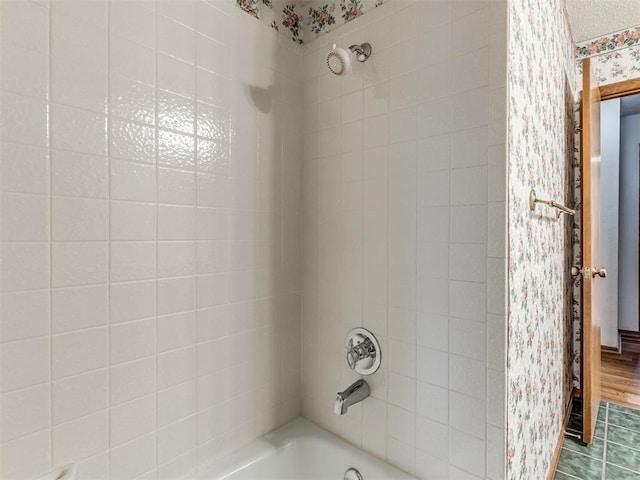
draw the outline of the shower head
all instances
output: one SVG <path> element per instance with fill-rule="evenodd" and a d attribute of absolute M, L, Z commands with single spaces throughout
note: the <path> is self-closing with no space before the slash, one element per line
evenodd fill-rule
<path fill-rule="evenodd" d="M 338 48 L 334 43 L 333 50 L 328 53 L 326 61 L 331 72 L 338 76 L 342 76 L 350 71 L 353 53 L 354 55 L 355 53 L 357 62 L 364 62 L 368 59 L 372 51 L 370 43 L 362 43 L 364 44 L 350 46 L 348 50 Z"/>
<path fill-rule="evenodd" d="M 339 76 L 343 75 L 349 72 L 351 65 L 351 53 L 341 48 L 337 48 L 334 43 L 333 49 L 327 56 L 327 64 L 331 72 L 336 75 Z"/>

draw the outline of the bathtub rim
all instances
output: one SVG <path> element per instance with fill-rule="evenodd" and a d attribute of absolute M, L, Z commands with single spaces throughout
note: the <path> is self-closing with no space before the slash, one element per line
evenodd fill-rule
<path fill-rule="evenodd" d="M 365 457 L 394 470 L 404 476 L 402 480 L 415 480 L 414 476 L 358 447 L 350 443 L 303 417 L 298 417 L 257 439 L 253 442 L 241 448 L 222 461 L 212 463 L 207 470 L 197 476 L 197 480 L 223 480 L 237 472 L 254 464 L 265 458 L 275 454 L 305 437 L 310 437 L 338 445 L 349 450 L 355 450 Z"/>

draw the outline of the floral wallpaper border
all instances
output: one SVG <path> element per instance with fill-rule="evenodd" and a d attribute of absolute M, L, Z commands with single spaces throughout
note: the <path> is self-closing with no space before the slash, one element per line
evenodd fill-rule
<path fill-rule="evenodd" d="M 578 76 L 582 76 L 582 59 L 589 57 L 593 58 L 593 65 L 597 81 L 601 84 L 612 83 L 632 78 L 640 77 L 640 25 L 607 35 L 581 42 L 577 44 L 575 50 Z"/>
<path fill-rule="evenodd" d="M 313 0 L 304 6 L 293 0 L 236 0 L 236 5 L 250 15 L 267 24 L 299 45 L 309 42 L 341 25 L 357 18 L 369 11 L 382 5 L 386 0 Z"/>
<path fill-rule="evenodd" d="M 581 42 L 576 45 L 576 58 L 581 59 L 592 56 L 634 46 L 640 44 L 640 26 L 636 26 L 631 28 L 600 37 Z"/>

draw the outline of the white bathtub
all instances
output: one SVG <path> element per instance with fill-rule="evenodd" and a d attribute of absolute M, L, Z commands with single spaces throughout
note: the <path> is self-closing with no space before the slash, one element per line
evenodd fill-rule
<path fill-rule="evenodd" d="M 408 480 L 413 478 L 384 462 L 362 451 L 304 419 L 296 419 L 238 452 L 214 470 L 201 477 L 204 480 L 320 480 L 343 480 L 346 469 L 355 468 L 362 474 L 362 480 Z"/>

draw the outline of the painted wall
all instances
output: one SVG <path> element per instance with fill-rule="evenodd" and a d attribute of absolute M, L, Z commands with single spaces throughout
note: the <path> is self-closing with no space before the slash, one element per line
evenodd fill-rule
<path fill-rule="evenodd" d="M 508 149 L 509 291 L 507 394 L 507 478 L 517 480 L 545 478 L 562 426 L 563 417 L 571 389 L 570 367 L 571 357 L 570 238 L 571 222 L 565 215 L 558 221 L 553 210 L 539 205 L 532 213 L 528 206 L 529 191 L 533 188 L 540 197 L 555 199 L 562 203 L 571 204 L 571 161 L 573 153 L 573 116 L 575 73 L 572 42 L 563 2 L 559 0 L 545 2 L 529 1 L 509 1 L 508 105 L 509 145 Z"/>
<path fill-rule="evenodd" d="M 79 462 L 79 479 L 177 478 L 195 471 L 300 413 L 300 270 L 301 93 L 299 79 L 301 49 L 236 8 L 231 1 L 49 2 L 7 1 L 1 2 L 1 144 L 0 387 L 0 478 L 29 479 L 69 462 Z"/>
<path fill-rule="evenodd" d="M 620 99 L 613 99 L 601 103 L 601 187 L 600 191 L 601 253 L 601 262 L 607 269 L 607 282 L 603 282 L 600 286 L 601 324 L 601 341 L 602 345 L 618 348 L 618 293 L 619 287 L 626 288 L 619 281 L 619 272 L 630 266 L 625 260 L 619 264 L 618 257 L 619 226 L 625 229 L 626 218 L 620 223 L 619 219 L 624 211 L 621 202 L 623 191 L 622 183 L 627 181 L 628 174 L 620 163 Z M 627 258 L 622 250 L 622 259 Z M 636 174 L 636 192 L 638 178 Z M 637 240 L 635 249 L 637 252 Z"/>
<path fill-rule="evenodd" d="M 303 415 L 349 441 L 423 479 L 448 478 L 505 479 L 505 265 L 506 13 L 506 2 L 417 1 L 388 3 L 304 46 L 305 95 L 303 197 L 304 318 L 303 335 Z M 372 330 L 383 344 L 382 369 L 366 380 L 372 385 L 372 396 L 340 417 L 333 413 L 334 396 L 358 378 L 347 366 L 342 345 L 349 329 L 361 326 Z M 367 40 L 374 46 L 369 62 L 355 65 L 352 74 L 341 78 L 331 75 L 324 62 L 332 43 L 346 45 Z"/>
<path fill-rule="evenodd" d="M 620 121 L 620 225 L 619 237 L 620 257 L 623 261 L 620 263 L 619 278 L 619 329 L 638 331 L 638 290 L 639 286 L 638 277 L 639 254 L 638 249 L 638 237 L 640 230 L 639 220 L 640 148 L 640 115 L 624 116 Z"/>

